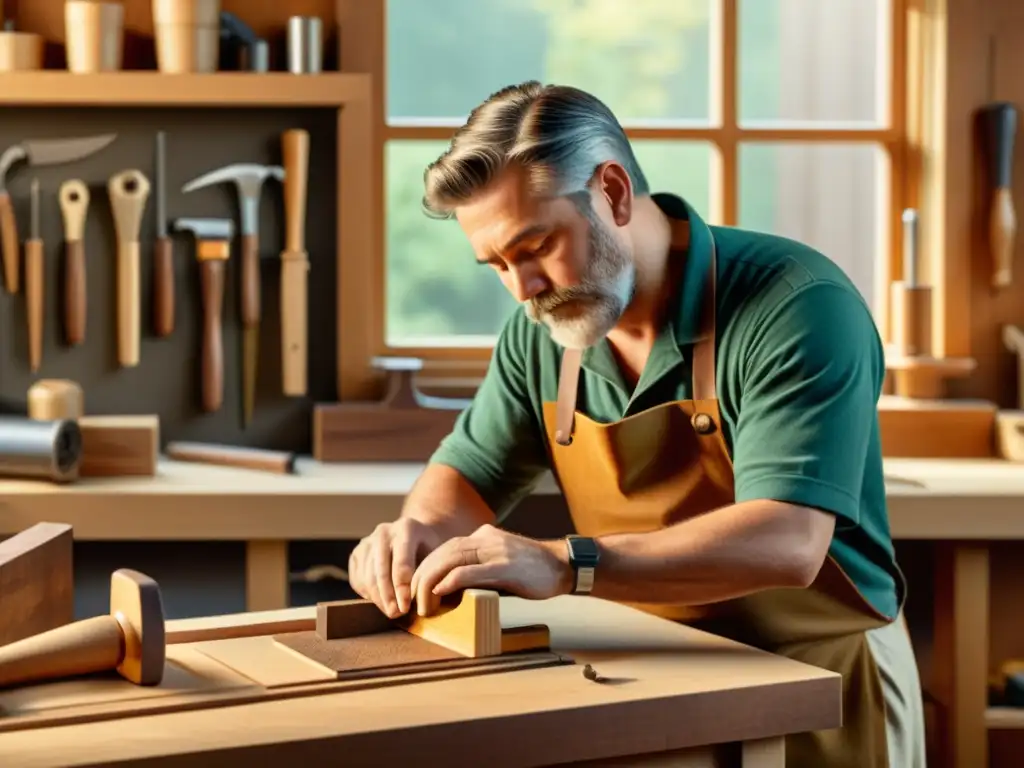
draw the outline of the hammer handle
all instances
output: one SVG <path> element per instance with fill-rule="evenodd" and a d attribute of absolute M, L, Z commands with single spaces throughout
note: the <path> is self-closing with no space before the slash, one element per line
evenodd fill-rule
<path fill-rule="evenodd" d="M 43 349 L 44 297 L 44 251 L 42 239 L 30 239 L 25 241 L 26 303 L 30 366 L 32 372 L 38 371 L 41 365 Z"/>
<path fill-rule="evenodd" d="M 216 258 L 200 259 L 200 272 L 203 313 L 202 356 L 202 403 L 204 411 L 209 412 L 217 411 L 222 404 L 223 388 L 223 360 L 222 315 L 225 287 L 225 270 L 226 260 Z"/>
<path fill-rule="evenodd" d="M 2 240 L 2 256 L 6 288 L 11 294 L 19 292 L 19 240 L 16 220 L 9 192 L 3 190 L 0 194 L 0 240 Z"/>
<path fill-rule="evenodd" d="M 241 318 L 244 327 L 253 326 L 259 323 L 261 311 L 261 287 L 258 238 L 256 234 L 242 235 L 241 242 Z"/>
<path fill-rule="evenodd" d="M 154 329 L 157 336 L 166 337 L 173 333 L 175 317 L 175 292 L 172 243 L 169 237 L 156 237 L 154 244 L 153 261 L 153 270 Z"/>

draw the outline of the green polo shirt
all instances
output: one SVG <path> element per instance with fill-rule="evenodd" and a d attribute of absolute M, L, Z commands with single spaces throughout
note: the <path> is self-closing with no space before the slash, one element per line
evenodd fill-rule
<path fill-rule="evenodd" d="M 688 204 L 674 195 L 656 194 L 653 198 L 667 215 L 691 220 L 691 240 L 679 290 L 678 312 L 658 337 L 637 385 L 632 392 L 621 376 L 606 341 L 584 352 L 578 409 L 597 422 L 610 423 L 665 402 L 692 399 L 691 354 L 698 331 L 700 297 L 704 291 L 713 238 L 717 249 L 717 384 L 724 434 L 734 464 L 736 501 L 772 499 L 819 508 L 837 515 L 837 526 L 829 552 L 878 611 L 891 617 L 897 613 L 897 574 L 888 520 L 877 410 L 884 374 L 883 348 L 869 307 L 846 275 L 826 256 L 803 244 L 777 236 L 705 224 Z M 549 466 L 541 403 L 556 400 L 561 352 L 543 325 L 534 324 L 518 309 L 501 331 L 486 375 L 474 399 L 430 460 L 458 469 L 502 519 L 532 488 Z"/>

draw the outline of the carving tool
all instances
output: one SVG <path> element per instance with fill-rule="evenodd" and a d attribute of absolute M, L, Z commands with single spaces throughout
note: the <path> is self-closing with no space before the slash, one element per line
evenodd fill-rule
<path fill-rule="evenodd" d="M 79 179 L 64 181 L 59 190 L 59 200 L 64 224 L 65 242 L 65 266 L 63 314 L 66 342 L 72 346 L 80 344 L 85 340 L 87 311 L 84 239 L 84 229 L 90 197 L 86 184 Z"/>
<path fill-rule="evenodd" d="M 233 222 L 228 219 L 204 218 L 179 218 L 174 221 L 174 230 L 191 232 L 196 238 L 196 257 L 200 265 L 203 316 L 202 351 L 202 403 L 205 411 L 212 412 L 220 408 L 223 397 L 223 359 L 222 320 L 226 263 L 230 255 L 230 245 L 234 232 Z"/>
<path fill-rule="evenodd" d="M 138 685 L 156 685 L 162 681 L 166 656 L 165 621 L 161 595 L 157 583 L 148 576 L 128 569 L 118 569 L 111 576 L 110 609 L 108 614 L 81 620 L 0 647 L 0 688 L 115 670 L 124 678 Z"/>
<path fill-rule="evenodd" d="M 233 164 L 209 172 L 185 184 L 181 191 L 186 194 L 209 186 L 226 182 L 233 183 L 237 189 L 240 210 L 241 240 L 241 296 L 240 307 L 242 326 L 242 348 L 243 424 L 247 426 L 251 420 L 255 402 L 261 305 L 260 252 L 258 228 L 261 189 L 266 178 L 274 178 L 282 182 L 285 176 L 283 167 L 254 164 Z"/>
<path fill-rule="evenodd" d="M 32 372 L 38 371 L 42 358 L 44 310 L 44 249 L 40 234 L 39 187 L 38 179 L 33 179 L 31 183 L 30 235 L 25 244 L 26 300 L 30 366 Z"/>
<path fill-rule="evenodd" d="M 172 242 L 167 233 L 165 147 L 165 134 L 161 131 L 156 133 L 156 232 L 153 255 L 153 283 L 154 329 L 157 336 L 166 337 L 172 334 L 174 329 L 175 285 Z"/>
<path fill-rule="evenodd" d="M 6 288 L 11 293 L 17 293 L 19 289 L 18 236 L 17 225 L 9 193 L 6 187 L 8 173 L 17 162 L 24 161 L 30 166 L 42 166 L 68 163 L 84 158 L 107 146 L 117 137 L 115 133 L 89 137 L 49 140 L 26 140 L 7 149 L 0 156 L 0 231 Z"/>
<path fill-rule="evenodd" d="M 130 367 L 138 365 L 140 337 L 140 257 L 139 234 L 142 217 L 150 190 L 150 182 L 140 170 L 133 169 L 123 171 L 111 177 L 108 182 L 108 190 L 115 224 L 117 243 L 117 293 L 118 359 L 121 366 Z"/>
<path fill-rule="evenodd" d="M 1017 223 L 1012 192 L 1012 173 L 1015 136 L 1017 129 L 1017 108 L 1011 103 L 997 102 L 985 106 L 981 109 L 985 130 L 991 180 L 993 187 L 989 220 L 989 244 L 993 261 L 993 287 L 1000 288 L 1008 286 L 1012 278 L 1012 260 L 1017 227 Z"/>
<path fill-rule="evenodd" d="M 282 152 L 285 171 L 284 188 L 284 202 L 286 221 L 286 237 L 285 248 L 281 255 L 281 306 L 283 394 L 290 396 L 306 395 L 307 389 L 307 329 L 308 255 L 305 249 L 305 227 L 309 149 L 309 133 L 303 129 L 291 129 L 282 134 Z"/>

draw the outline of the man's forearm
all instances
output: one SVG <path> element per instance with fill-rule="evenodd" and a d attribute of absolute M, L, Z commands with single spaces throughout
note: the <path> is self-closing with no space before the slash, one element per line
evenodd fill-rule
<path fill-rule="evenodd" d="M 601 558 L 593 590 L 595 596 L 614 600 L 657 603 L 702 604 L 731 599 L 769 588 L 806 586 L 813 580 L 830 544 L 835 517 L 822 512 L 774 501 L 752 501 L 730 506 L 663 529 L 646 533 L 610 535 L 600 538 Z"/>
<path fill-rule="evenodd" d="M 444 538 L 469 535 L 483 524 L 494 524 L 495 515 L 469 482 L 456 470 L 444 464 L 429 464 L 406 498 L 401 515 L 410 518 L 439 530 Z"/>

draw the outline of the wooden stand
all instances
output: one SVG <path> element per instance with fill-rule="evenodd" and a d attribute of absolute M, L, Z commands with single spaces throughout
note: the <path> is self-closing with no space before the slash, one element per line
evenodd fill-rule
<path fill-rule="evenodd" d="M 14 642 L 0 649 L 0 688 L 113 670 L 136 685 L 156 685 L 162 681 L 165 661 L 164 616 L 160 592 L 155 580 L 135 571 L 122 569 L 112 573 L 110 614 L 72 623 Z"/>
<path fill-rule="evenodd" d="M 470 400 L 429 397 L 417 391 L 414 375 L 422 368 L 422 361 L 414 358 L 374 358 L 373 366 L 388 371 L 388 389 L 380 402 L 355 402 L 315 406 L 313 457 L 322 462 L 361 461 L 424 461 L 437 448 L 441 440 L 451 432 L 460 412 L 469 405 Z"/>

